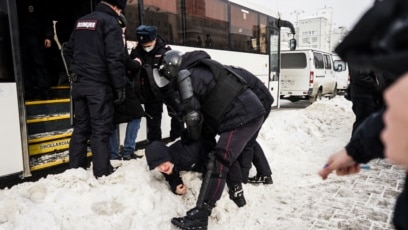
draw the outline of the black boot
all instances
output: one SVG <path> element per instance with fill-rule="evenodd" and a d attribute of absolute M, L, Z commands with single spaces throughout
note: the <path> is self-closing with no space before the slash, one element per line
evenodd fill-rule
<path fill-rule="evenodd" d="M 258 183 L 269 184 L 273 184 L 273 181 L 271 175 L 265 175 L 267 176 L 261 175 L 256 175 L 256 176 L 248 178 L 248 182 L 251 183 Z"/>
<path fill-rule="evenodd" d="M 234 201 L 234 202 L 238 207 L 242 207 L 246 205 L 246 202 L 243 191 L 242 184 L 238 183 L 234 184 L 231 184 L 227 183 L 228 186 L 230 199 Z"/>
<path fill-rule="evenodd" d="M 211 213 L 212 208 L 209 204 L 204 204 L 202 208 L 196 207 L 188 211 L 186 216 L 182 217 L 172 218 L 171 223 L 175 225 L 179 228 L 185 230 L 194 230 L 198 229 L 202 230 L 206 230 L 208 226 L 208 218 Z"/>

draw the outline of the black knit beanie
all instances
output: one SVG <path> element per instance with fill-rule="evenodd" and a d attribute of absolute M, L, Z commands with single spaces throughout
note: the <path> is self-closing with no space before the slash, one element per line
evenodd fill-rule
<path fill-rule="evenodd" d="M 171 161 L 171 157 L 170 156 L 168 147 L 162 142 L 160 141 L 154 141 L 148 145 L 145 149 L 145 154 L 148 166 L 151 171 L 161 164 L 167 161 Z"/>

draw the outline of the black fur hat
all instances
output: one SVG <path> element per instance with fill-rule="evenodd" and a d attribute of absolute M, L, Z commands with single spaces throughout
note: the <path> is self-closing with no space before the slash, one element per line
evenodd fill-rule
<path fill-rule="evenodd" d="M 137 41 L 143 44 L 151 41 L 157 38 L 157 27 L 153 26 L 141 25 L 136 29 L 136 33 Z"/>
<path fill-rule="evenodd" d="M 123 10 L 126 8 L 127 0 L 103 0 L 106 2 L 110 4 L 118 7 Z"/>
<path fill-rule="evenodd" d="M 357 23 L 352 30 L 336 48 L 335 52 L 351 66 L 358 69 L 365 68 L 372 69 L 398 76 L 408 71 L 408 15 L 408 1 L 404 0 L 377 0 L 374 4 L 361 18 Z"/>

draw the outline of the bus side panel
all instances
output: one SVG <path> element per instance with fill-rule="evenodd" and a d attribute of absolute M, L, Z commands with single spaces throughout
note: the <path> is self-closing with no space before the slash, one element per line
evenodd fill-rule
<path fill-rule="evenodd" d="M 269 62 L 267 54 L 259 54 L 247 53 L 231 51 L 218 50 L 214 49 L 205 49 L 193 47 L 178 46 L 174 45 L 170 45 L 172 49 L 181 51 L 182 52 L 190 52 L 194 50 L 202 50 L 208 53 L 211 57 L 213 59 L 225 65 L 229 65 L 238 66 L 244 68 L 256 76 L 268 87 L 269 79 L 268 75 L 269 69 Z"/>
<path fill-rule="evenodd" d="M 1 148 L 0 155 L 0 177 L 5 176 L 23 171 L 23 164 L 22 145 L 20 132 L 19 109 L 18 111 L 17 92 L 16 83 L 0 83 L 0 108 L 3 108 L 0 114 L 0 121 L 2 122 L 0 132 L 0 144 Z"/>

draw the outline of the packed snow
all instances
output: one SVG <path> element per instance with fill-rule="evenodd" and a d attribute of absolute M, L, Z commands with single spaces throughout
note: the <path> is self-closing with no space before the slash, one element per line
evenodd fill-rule
<path fill-rule="evenodd" d="M 374 229 L 369 226 L 379 226 L 379 229 L 392 229 L 390 222 L 395 198 L 401 185 L 396 185 L 392 192 L 387 192 L 389 198 L 370 205 L 370 208 L 364 208 L 367 204 L 361 204 L 360 214 L 340 213 L 350 206 L 356 207 L 355 200 L 369 193 L 363 189 L 369 188 L 373 194 L 382 187 L 380 182 L 361 187 L 362 192 L 344 191 L 340 197 L 326 194 L 339 194 L 339 185 L 351 190 L 353 182 L 362 177 L 368 178 L 371 174 L 378 174 L 373 170 L 363 170 L 360 175 L 344 177 L 331 176 L 325 182 L 316 174 L 325 163 L 329 155 L 343 147 L 349 139 L 354 118 L 350 103 L 340 95 L 331 100 L 327 99 L 295 108 L 282 108 L 273 110 L 262 127 L 258 140 L 263 148 L 273 172 L 273 185 L 244 184 L 244 192 L 247 202 L 246 206 L 239 208 L 229 198 L 226 190 L 213 210 L 209 220 L 209 229 L 330 229 Z M 56 175 L 50 175 L 36 182 L 25 182 L 0 191 L 0 229 L 9 230 L 14 229 L 113 229 L 117 230 L 138 229 L 177 229 L 170 222 L 172 217 L 184 216 L 186 211 L 194 207 L 201 184 L 201 174 L 189 172 L 182 173 L 183 179 L 188 188 L 187 194 L 182 196 L 173 194 L 163 176 L 155 170 L 149 171 L 145 158 L 128 161 L 111 161 L 115 166 L 119 166 L 118 170 L 111 176 L 94 179 L 91 169 L 72 169 Z M 396 173 L 391 175 L 399 182 L 403 181 L 403 171 L 381 162 Z M 144 150 L 138 150 L 137 154 L 144 154 Z M 256 172 L 252 168 L 251 175 Z M 335 221 L 330 221 L 336 215 Z"/>

